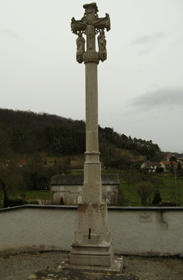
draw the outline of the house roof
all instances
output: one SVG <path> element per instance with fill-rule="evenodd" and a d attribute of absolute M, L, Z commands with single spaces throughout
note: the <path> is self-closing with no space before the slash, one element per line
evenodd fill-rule
<path fill-rule="evenodd" d="M 60 174 L 52 177 L 51 180 L 50 185 L 83 185 L 84 177 L 83 175 L 65 175 Z M 101 177 L 102 181 L 102 185 L 114 185 L 118 184 L 119 186 L 119 178 L 117 174 L 111 174 L 107 175 L 102 175 Z"/>
<path fill-rule="evenodd" d="M 116 184 L 114 185 L 119 184 L 120 184 L 118 175 L 116 174 L 109 174 L 107 175 L 101 175 L 102 183 L 102 185 L 109 185 L 109 184 L 111 185 Z"/>
<path fill-rule="evenodd" d="M 26 164 L 26 160 L 15 161 L 9 160 L 4 160 L 0 161 L 0 163 L 5 164 L 6 164 L 6 166 L 10 165 L 8 164 L 11 163 L 17 166 L 25 166 Z"/>
<path fill-rule="evenodd" d="M 145 162 L 146 167 L 156 166 L 160 166 L 160 163 L 158 162 Z"/>
<path fill-rule="evenodd" d="M 165 165 L 170 165 L 171 163 L 171 161 L 161 161 L 161 163 L 163 163 Z M 173 160 L 173 164 L 176 165 L 178 163 L 174 161 Z"/>
<path fill-rule="evenodd" d="M 18 161 L 15 163 L 19 166 L 20 165 L 26 165 L 26 160 L 20 160 L 22 161 Z"/>
<path fill-rule="evenodd" d="M 173 156 L 175 155 L 171 153 L 166 156 L 169 158 Z"/>
<path fill-rule="evenodd" d="M 170 165 L 171 162 L 169 161 L 161 161 L 161 163 L 163 163 L 165 165 Z"/>

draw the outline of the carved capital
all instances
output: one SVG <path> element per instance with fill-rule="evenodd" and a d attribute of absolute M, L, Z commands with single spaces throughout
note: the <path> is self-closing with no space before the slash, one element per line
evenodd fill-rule
<path fill-rule="evenodd" d="M 107 52 L 105 51 L 100 51 L 98 52 L 99 58 L 102 62 L 107 59 Z"/>
<path fill-rule="evenodd" d="M 83 55 L 76 54 L 76 60 L 78 63 L 82 63 L 83 61 Z"/>
<path fill-rule="evenodd" d="M 88 51 L 90 52 L 85 52 L 83 56 L 83 60 L 85 64 L 89 62 L 93 62 L 98 64 L 99 62 L 99 56 L 97 52 L 95 51 Z"/>

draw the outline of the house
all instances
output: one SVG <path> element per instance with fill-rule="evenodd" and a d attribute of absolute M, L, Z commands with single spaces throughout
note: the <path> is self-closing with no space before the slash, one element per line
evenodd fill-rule
<path fill-rule="evenodd" d="M 149 171 L 150 172 L 155 172 L 157 167 L 161 167 L 160 163 L 158 162 L 153 162 L 148 161 L 144 162 L 141 166 L 141 169 L 145 169 Z"/>
<path fill-rule="evenodd" d="M 26 160 L 14 161 L 8 160 L 4 160 L 0 162 L 2 166 L 3 167 L 7 167 L 12 164 L 16 166 L 21 168 L 26 166 Z"/>
<path fill-rule="evenodd" d="M 20 160 L 22 161 L 18 161 L 17 160 L 16 165 L 21 168 L 26 166 L 26 161 L 24 160 Z"/>
<path fill-rule="evenodd" d="M 167 161 L 170 161 L 171 157 L 175 157 L 175 155 L 171 153 L 167 155 L 166 158 Z"/>
<path fill-rule="evenodd" d="M 66 205 L 75 205 L 79 203 L 82 203 L 83 199 L 82 200 L 83 192 L 83 183 L 84 179 L 83 175 L 64 175 L 58 174 L 60 175 L 56 175 L 51 178 L 50 186 L 51 196 L 51 203 L 56 204 L 60 204 L 62 199 L 62 202 Z M 103 175 L 101 176 L 102 180 L 102 199 L 103 201 L 113 205 L 117 204 L 118 200 L 119 180 L 118 175 L 114 174 L 109 174 L 111 175 Z"/>
<path fill-rule="evenodd" d="M 164 169 L 164 172 L 170 172 L 170 170 L 172 166 L 173 163 L 174 168 L 177 168 L 177 162 L 173 161 L 174 162 L 168 161 L 161 161 L 160 163 L 162 168 Z"/>

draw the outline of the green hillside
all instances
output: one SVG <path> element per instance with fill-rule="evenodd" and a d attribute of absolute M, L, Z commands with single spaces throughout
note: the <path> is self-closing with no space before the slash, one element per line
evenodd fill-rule
<path fill-rule="evenodd" d="M 8 206 L 11 198 L 31 198 L 30 192 L 35 192 L 39 199 L 44 200 L 44 195 L 40 194 L 47 191 L 46 198 L 48 195 L 50 178 L 57 174 L 73 172 L 79 172 L 75 170 L 83 169 L 85 146 L 85 124 L 83 121 L 67 119 L 54 115 L 42 114 L 38 114 L 31 112 L 16 111 L 5 109 L 0 109 L 0 195 L 1 205 Z M 149 159 L 157 158 L 162 154 L 157 144 L 153 144 L 151 140 L 149 141 L 129 137 L 123 134 L 119 134 L 109 127 L 101 128 L 99 125 L 99 142 L 102 166 L 106 171 L 106 168 L 112 168 L 120 170 L 127 170 L 129 169 L 138 170 L 145 156 Z M 22 169 L 17 167 L 25 163 Z"/>
<path fill-rule="evenodd" d="M 0 109 L 0 157 L 7 157 L 8 153 L 15 153 L 28 155 L 43 152 L 51 156 L 55 155 L 59 156 L 81 154 L 85 152 L 85 123 L 82 121 L 68 119 L 54 115 L 42 114 L 37 114 L 32 112 L 16 111 L 5 109 Z M 121 150 L 125 150 L 129 151 L 128 156 L 126 153 L 126 161 L 130 161 L 133 157 L 146 156 L 147 159 L 151 159 L 158 156 L 160 152 L 159 146 L 150 140 L 148 141 L 140 139 L 132 138 L 123 134 L 119 134 L 109 127 L 101 128 L 99 125 L 99 139 L 101 156 L 105 162 L 105 165 L 110 165 L 112 161 L 119 160 L 122 154 Z"/>

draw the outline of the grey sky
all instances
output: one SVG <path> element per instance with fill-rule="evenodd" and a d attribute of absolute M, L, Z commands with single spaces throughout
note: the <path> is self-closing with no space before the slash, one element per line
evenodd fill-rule
<path fill-rule="evenodd" d="M 183 88 L 175 88 L 171 87 L 169 88 L 160 88 L 153 90 L 149 91 L 131 99 L 129 105 L 133 107 L 139 107 L 140 110 L 151 110 L 155 108 L 161 107 L 162 108 L 167 108 L 171 110 L 175 108 L 175 105 L 177 109 L 182 109 L 183 107 Z"/>
<path fill-rule="evenodd" d="M 143 0 L 139 1 L 133 0 L 97 1 L 100 17 L 104 17 L 105 13 L 109 13 L 111 20 L 111 30 L 106 32 L 108 59 L 98 66 L 99 121 L 102 127 L 113 127 L 115 131 L 128 136 L 150 140 L 158 144 L 163 151 L 183 152 L 183 132 L 181 124 L 183 117 L 183 81 L 182 77 L 183 69 L 183 0 Z M 70 27 L 71 18 L 81 19 L 84 13 L 83 5 L 85 1 L 77 0 L 64 1 L 60 0 L 0 0 L 0 107 L 17 110 L 30 110 L 34 112 L 44 112 L 74 119 L 85 119 L 85 65 L 76 63 L 76 40 L 77 36 L 72 33 Z"/>
<path fill-rule="evenodd" d="M 151 43 L 149 44 L 156 42 L 158 40 L 162 39 L 166 36 L 162 31 L 161 33 L 157 33 L 150 35 L 146 35 L 135 39 L 133 43 L 131 44 L 147 44 Z"/>

